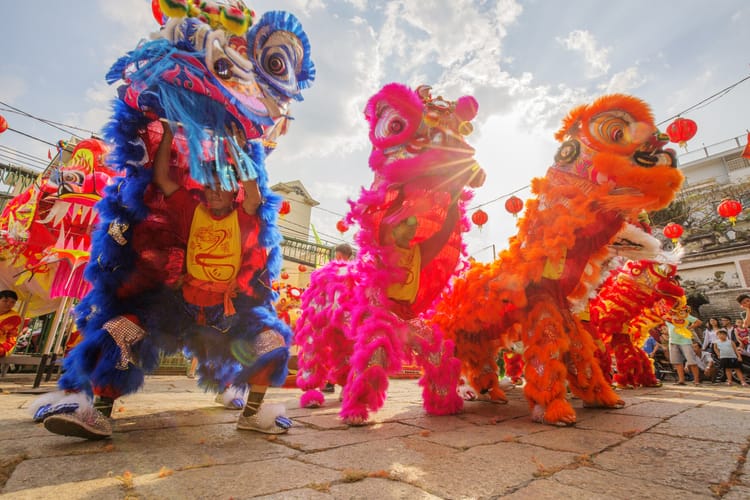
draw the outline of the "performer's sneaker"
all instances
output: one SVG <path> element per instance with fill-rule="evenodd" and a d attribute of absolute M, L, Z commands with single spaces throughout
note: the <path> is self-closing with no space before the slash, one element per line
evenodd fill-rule
<path fill-rule="evenodd" d="M 283 405 L 264 405 L 256 415 L 248 416 L 240 415 L 237 424 L 237 429 L 242 430 L 250 430 L 267 434 L 285 434 L 292 425 L 292 421 L 283 414 L 284 410 Z"/>
<path fill-rule="evenodd" d="M 94 402 L 94 408 L 100 412 L 104 416 L 110 418 L 112 413 L 114 403 L 114 399 L 105 397 L 97 397 Z"/>
<path fill-rule="evenodd" d="M 277 417 L 270 425 L 263 425 L 257 414 L 249 417 L 242 415 L 238 418 L 237 429 L 242 430 L 250 430 L 267 434 L 281 434 L 286 433 L 293 423 L 289 418 L 282 416 Z"/>
<path fill-rule="evenodd" d="M 242 409 L 245 403 L 243 399 L 238 397 L 227 401 L 224 396 L 224 393 L 218 393 L 215 398 L 215 402 L 223 406 L 228 409 L 235 410 Z"/>
<path fill-rule="evenodd" d="M 44 420 L 44 427 L 50 432 L 61 435 L 78 437 L 91 440 L 96 440 L 109 438 L 112 433 L 112 427 L 108 419 L 98 411 L 94 410 L 87 410 L 80 412 L 56 414 L 48 417 Z"/>

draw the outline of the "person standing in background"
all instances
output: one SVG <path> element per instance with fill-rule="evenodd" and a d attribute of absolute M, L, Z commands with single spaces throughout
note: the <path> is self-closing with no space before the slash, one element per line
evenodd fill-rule
<path fill-rule="evenodd" d="M 690 307 L 683 301 L 675 306 L 669 314 L 669 318 L 665 322 L 669 331 L 669 355 L 670 361 L 677 373 L 678 377 L 677 385 L 685 385 L 685 366 L 687 366 L 693 376 L 693 384 L 697 386 L 700 382 L 699 370 L 698 370 L 696 357 L 692 347 L 692 343 L 695 336 L 693 329 L 701 325 L 701 321 L 690 314 Z"/>
<path fill-rule="evenodd" d="M 733 370 L 740 383 L 743 387 L 747 386 L 741 368 L 739 361 L 741 354 L 738 347 L 733 341 L 728 338 L 728 333 L 724 330 L 719 330 L 718 335 L 718 340 L 714 346 L 714 351 L 720 360 L 720 369 L 724 370 L 727 379 L 726 384 L 730 386 L 733 385 L 732 374 Z"/>

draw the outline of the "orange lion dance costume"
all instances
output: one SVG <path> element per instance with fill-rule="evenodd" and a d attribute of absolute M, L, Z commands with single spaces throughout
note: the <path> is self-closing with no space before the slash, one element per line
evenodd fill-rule
<path fill-rule="evenodd" d="M 657 131 L 650 108 L 637 98 L 624 95 L 610 95 L 571 110 L 555 137 L 562 143 L 546 176 L 532 180 L 532 190 L 536 197 L 527 201 L 524 215 L 518 222 L 518 234 L 510 239 L 510 246 L 491 264 L 474 263 L 463 276 L 455 280 L 451 289 L 438 305 L 434 320 L 456 344 L 456 353 L 468 382 L 492 401 L 506 401 L 505 395 L 499 386 L 496 361 L 498 351 L 516 340 L 523 340 L 526 384 L 524 390 L 535 422 L 568 425 L 575 423 L 577 415 L 566 399 L 566 386 L 588 406 L 620 407 L 624 404 L 606 381 L 594 356 L 594 341 L 573 312 L 584 309 L 589 297 L 606 275 L 605 265 L 612 256 L 612 244 L 641 210 L 658 210 L 668 205 L 681 185 L 682 176 L 676 168 L 675 153 L 662 149 L 668 138 Z"/>

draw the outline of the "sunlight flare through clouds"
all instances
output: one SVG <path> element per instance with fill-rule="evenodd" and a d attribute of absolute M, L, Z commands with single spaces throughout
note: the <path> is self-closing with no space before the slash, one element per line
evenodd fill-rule
<path fill-rule="evenodd" d="M 608 56 L 610 52 L 611 48 L 599 48 L 595 37 L 589 32 L 585 30 L 575 30 L 569 33 L 567 37 L 557 39 L 566 49 L 582 53 L 586 64 L 586 75 L 591 78 L 599 77 L 607 74 L 610 68 L 610 64 L 608 61 Z"/>

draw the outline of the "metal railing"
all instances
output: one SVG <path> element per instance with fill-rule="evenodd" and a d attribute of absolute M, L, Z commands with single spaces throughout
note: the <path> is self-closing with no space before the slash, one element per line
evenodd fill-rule
<path fill-rule="evenodd" d="M 730 150 L 744 147 L 747 143 L 747 135 L 742 135 L 713 144 L 706 146 L 702 146 L 692 151 L 687 151 L 678 155 L 678 162 L 681 167 L 691 162 L 726 152 Z"/>
<path fill-rule="evenodd" d="M 334 255 L 334 246 L 321 245 L 289 237 L 285 237 L 281 244 L 284 259 L 293 262 L 310 266 L 314 268 L 322 265 L 333 259 Z"/>

